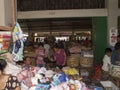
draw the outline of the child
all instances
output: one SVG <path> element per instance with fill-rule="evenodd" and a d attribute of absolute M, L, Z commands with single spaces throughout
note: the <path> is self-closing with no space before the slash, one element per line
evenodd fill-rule
<path fill-rule="evenodd" d="M 108 48 L 105 49 L 105 54 L 103 60 L 102 73 L 104 75 L 102 75 L 104 79 L 108 79 L 109 75 L 109 73 L 108 73 L 110 68 L 111 62 L 112 49 Z"/>
<path fill-rule="evenodd" d="M 28 70 L 31 66 L 31 58 L 28 56 L 27 55 L 24 59 L 24 63 L 23 68 Z"/>
<path fill-rule="evenodd" d="M 35 52 L 36 63 L 38 67 L 44 67 L 45 65 L 44 59 L 45 57 L 45 51 L 42 43 L 41 42 Z"/>

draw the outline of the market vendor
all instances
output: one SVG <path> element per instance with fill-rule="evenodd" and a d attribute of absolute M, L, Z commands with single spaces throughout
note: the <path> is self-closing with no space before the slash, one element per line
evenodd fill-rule
<path fill-rule="evenodd" d="M 115 46 L 115 51 L 114 49 L 111 57 L 111 62 L 113 65 L 117 65 L 118 63 L 119 61 L 120 63 L 120 43 L 116 43 Z"/>
<path fill-rule="evenodd" d="M 64 49 L 62 49 L 56 44 L 54 47 L 54 60 L 56 61 L 56 65 L 61 69 L 66 63 L 66 54 Z"/>

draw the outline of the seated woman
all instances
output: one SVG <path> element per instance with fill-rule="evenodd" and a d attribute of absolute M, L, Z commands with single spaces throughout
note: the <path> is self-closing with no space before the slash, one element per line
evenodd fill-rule
<path fill-rule="evenodd" d="M 20 88 L 20 84 L 17 79 L 16 76 L 13 76 L 8 74 L 4 74 L 4 70 L 7 64 L 7 63 L 4 59 L 0 59 L 0 90 L 22 90 Z"/>
<path fill-rule="evenodd" d="M 66 63 L 66 54 L 64 49 L 62 49 L 56 44 L 54 47 L 54 59 L 56 62 L 56 66 L 58 66 L 61 70 L 62 68 Z"/>

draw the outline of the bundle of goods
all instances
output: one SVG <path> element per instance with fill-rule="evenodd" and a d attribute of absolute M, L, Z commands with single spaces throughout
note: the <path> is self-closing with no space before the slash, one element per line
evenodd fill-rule
<path fill-rule="evenodd" d="M 13 61 L 12 54 L 8 52 L 6 53 L 5 53 L 1 55 L 2 57 L 1 58 L 5 59 L 7 63 L 7 65 L 4 71 L 5 74 L 10 74 L 16 76 L 18 72 L 20 72 L 22 69 L 22 67 L 18 65 Z"/>
<path fill-rule="evenodd" d="M 24 52 L 24 56 L 28 56 L 33 57 L 35 56 L 35 52 L 33 48 L 31 46 L 27 46 L 29 47 L 25 48 Z"/>
<path fill-rule="evenodd" d="M 67 65 L 71 67 L 78 67 L 79 65 L 80 55 L 78 54 L 70 54 L 72 55 L 68 57 L 67 60 Z"/>
<path fill-rule="evenodd" d="M 22 70 L 22 68 L 21 67 L 13 63 L 9 62 L 7 62 L 7 65 L 4 71 L 5 74 L 11 74 L 15 76 L 18 75 L 16 74 Z"/>
<path fill-rule="evenodd" d="M 93 63 L 93 57 L 89 56 L 85 56 L 87 57 L 81 57 L 80 60 L 80 65 L 83 67 L 92 67 Z"/>
<path fill-rule="evenodd" d="M 84 69 L 80 69 L 80 75 L 83 77 L 88 77 L 89 75 L 89 74 L 88 70 Z"/>
<path fill-rule="evenodd" d="M 83 81 L 86 82 L 90 82 L 90 80 L 91 82 L 90 73 L 87 69 L 88 68 L 80 68 L 79 72 L 80 70 L 80 76 L 81 76 Z"/>
<path fill-rule="evenodd" d="M 80 65 L 83 67 L 92 67 L 93 63 L 93 54 L 92 54 L 87 51 L 83 52 L 81 52 L 80 61 Z"/>
<path fill-rule="evenodd" d="M 94 85 L 88 85 L 87 87 L 92 90 L 104 90 L 104 89 L 102 86 L 98 86 L 93 84 Z M 112 90 L 110 89 L 105 89 L 106 90 Z"/>
<path fill-rule="evenodd" d="M 97 65 L 94 67 L 95 71 L 95 75 L 93 76 L 93 80 L 98 80 L 99 81 L 100 80 L 102 75 L 101 70 L 102 65 Z"/>
<path fill-rule="evenodd" d="M 120 61 L 116 61 L 116 63 L 119 67 L 120 65 Z"/>
<path fill-rule="evenodd" d="M 110 71 L 110 75 L 114 77 L 120 78 L 120 66 L 116 65 L 112 65 Z"/>
<path fill-rule="evenodd" d="M 76 46 L 69 48 L 70 53 L 72 54 L 76 54 L 80 53 L 81 49 L 79 46 Z"/>
<path fill-rule="evenodd" d="M 90 90 L 92 89 L 88 89 L 85 84 L 85 83 L 82 82 L 77 80 L 70 80 L 69 82 L 65 82 L 58 85 L 54 87 L 50 88 L 50 90 Z"/>
<path fill-rule="evenodd" d="M 21 90 L 58 90 L 56 89 L 63 90 L 90 90 L 86 87 L 85 83 L 82 82 L 82 81 L 75 79 L 77 80 L 74 80 L 72 79 L 63 72 L 55 72 L 51 70 L 45 70 L 47 69 L 43 67 L 39 68 L 37 67 L 33 67 L 28 70 L 23 70 L 19 73 L 18 74 L 17 76 L 19 81 L 21 82 L 21 88 L 22 86 Z"/>
<path fill-rule="evenodd" d="M 78 71 L 74 68 L 67 67 L 63 67 L 62 69 L 65 74 L 68 75 L 77 75 L 78 74 L 79 75 Z"/>

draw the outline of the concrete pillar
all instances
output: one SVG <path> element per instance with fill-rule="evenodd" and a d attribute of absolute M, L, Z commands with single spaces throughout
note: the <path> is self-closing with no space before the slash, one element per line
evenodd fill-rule
<path fill-rule="evenodd" d="M 0 16 L 0 26 L 11 26 L 11 0 L 0 0 L 0 13 L 1 11 Z"/>
<path fill-rule="evenodd" d="M 115 42 L 111 44 L 111 29 L 117 30 L 118 26 L 118 0 L 107 0 L 107 4 L 108 14 L 108 36 L 107 34 L 108 38 L 108 43 L 107 41 L 108 45 L 110 45 L 114 46 L 114 44 L 116 41 Z"/>

